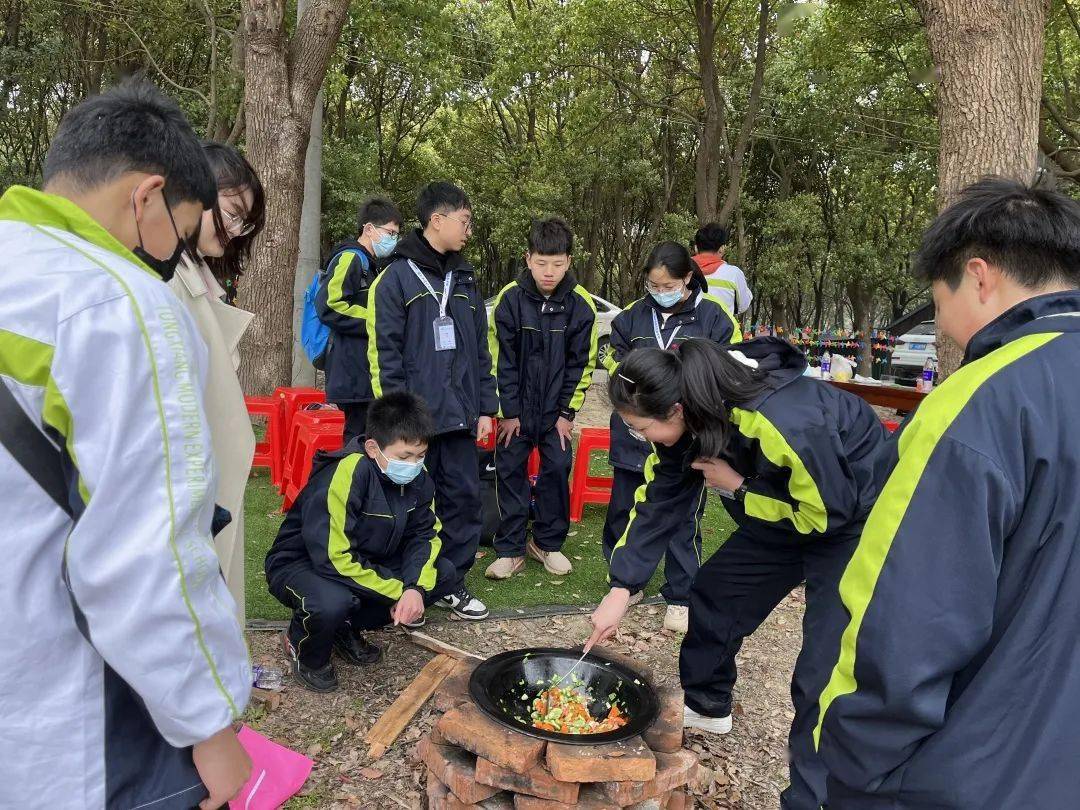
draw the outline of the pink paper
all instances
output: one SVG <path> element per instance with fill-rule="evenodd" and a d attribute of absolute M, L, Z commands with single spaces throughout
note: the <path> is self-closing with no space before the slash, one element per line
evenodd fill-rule
<path fill-rule="evenodd" d="M 275 810 L 302 788 L 310 773 L 314 763 L 311 759 L 273 742 L 245 725 L 239 730 L 238 739 L 252 759 L 252 775 L 237 798 L 229 803 L 230 810 Z"/>

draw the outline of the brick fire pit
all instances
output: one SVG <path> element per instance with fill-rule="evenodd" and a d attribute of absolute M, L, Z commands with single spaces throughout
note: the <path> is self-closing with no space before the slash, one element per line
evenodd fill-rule
<path fill-rule="evenodd" d="M 512 810 L 562 810 L 570 807 L 585 810 L 679 810 L 694 807 L 685 787 L 696 779 L 698 768 L 697 756 L 683 748 L 683 692 L 677 687 L 658 690 L 661 706 L 657 720 L 643 735 L 609 745 L 571 745 L 541 740 L 503 726 L 483 714 L 470 697 L 468 683 L 476 662 L 460 661 L 433 697 L 436 708 L 444 713 L 428 735 L 420 740 L 417 752 L 426 766 L 428 806 L 431 810 Z M 625 658 L 622 663 L 655 683 L 652 672 Z"/>

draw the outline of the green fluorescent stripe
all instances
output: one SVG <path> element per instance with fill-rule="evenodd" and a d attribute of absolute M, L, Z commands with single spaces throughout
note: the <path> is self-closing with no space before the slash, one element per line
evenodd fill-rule
<path fill-rule="evenodd" d="M 431 548 L 429 557 L 423 568 L 417 584 L 427 592 L 431 591 L 436 583 L 437 572 L 435 566 L 435 561 L 441 549 L 442 545 L 440 534 L 442 530 L 442 524 L 434 510 L 434 500 L 429 504 L 434 520 L 434 534 L 430 542 Z"/>
<path fill-rule="evenodd" d="M 593 372 L 596 366 L 598 353 L 598 332 L 596 320 L 596 307 L 591 295 L 582 286 L 578 285 L 573 290 L 587 303 L 593 314 L 593 320 L 590 330 L 589 354 L 586 366 L 571 398 L 569 408 L 574 411 L 580 410 L 584 402 L 587 391 L 591 384 Z"/>
<path fill-rule="evenodd" d="M 114 269 L 53 232 L 38 228 L 39 232 L 50 237 L 83 256 L 109 274 L 124 291 L 139 328 L 150 365 L 152 386 L 159 423 L 164 459 L 164 471 L 170 522 L 169 526 L 168 541 L 179 576 L 179 584 L 183 600 L 194 626 L 197 644 L 207 663 L 216 686 L 225 698 L 234 717 L 238 717 L 240 713 L 230 693 L 225 687 L 206 643 L 201 624 L 191 601 L 182 561 L 176 543 L 176 510 L 172 484 L 171 451 L 160 386 L 160 376 L 149 333 L 137 300 L 126 282 Z M 65 558 L 68 549 L 65 543 Z"/>
<path fill-rule="evenodd" d="M 342 253 L 339 257 L 328 285 L 327 303 L 330 308 L 344 316 L 363 320 L 366 316 L 366 308 L 358 304 L 349 305 L 343 298 L 343 284 L 355 255 L 347 251 Z"/>
<path fill-rule="evenodd" d="M 741 326 L 739 322 L 721 299 L 708 293 L 704 293 L 703 298 L 711 301 L 720 306 L 732 325 L 732 336 L 728 343 L 732 344 L 741 342 L 743 341 Z"/>
<path fill-rule="evenodd" d="M 365 568 L 354 559 L 351 553 L 351 544 L 346 532 L 347 506 L 355 468 L 363 456 L 355 452 L 341 460 L 336 467 L 327 495 L 327 502 L 330 524 L 328 544 L 328 558 L 339 574 L 352 580 L 362 587 L 395 600 L 401 596 L 403 587 L 402 582 L 394 579 L 385 579 L 373 570 Z"/>
<path fill-rule="evenodd" d="M 658 455 L 654 446 L 650 445 L 651 453 L 647 459 L 643 470 L 645 481 L 635 492 L 633 506 L 623 533 L 612 550 L 611 559 L 614 559 L 615 552 L 626 544 L 631 528 L 637 516 L 637 507 L 646 500 L 647 489 L 649 485 L 655 478 L 654 468 L 659 461 Z M 608 581 L 610 582 L 610 559 Z"/>
<path fill-rule="evenodd" d="M 15 185 L 10 187 L 0 199 L 0 219 L 18 221 L 37 227 L 53 228 L 71 233 L 134 264 L 141 270 L 159 278 L 158 274 L 153 271 L 107 230 L 80 207 L 66 198 L 38 191 L 27 187 Z"/>
<path fill-rule="evenodd" d="M 735 282 L 729 280 L 710 277 L 707 280 L 709 287 L 717 287 L 725 289 L 730 289 L 733 291 L 737 291 L 737 286 Z"/>
<path fill-rule="evenodd" d="M 497 402 L 499 402 L 499 407 L 496 417 L 503 418 L 501 403 L 499 399 L 498 378 L 499 343 L 496 322 L 496 313 L 505 293 L 516 285 L 516 280 L 504 286 L 498 294 L 493 305 L 491 318 L 488 327 L 488 348 L 492 359 L 491 374 L 495 381 Z"/>
<path fill-rule="evenodd" d="M 366 313 L 366 329 L 368 337 L 367 355 L 369 366 L 371 382 L 374 398 L 380 398 L 383 394 L 378 347 L 377 315 L 376 311 L 377 289 L 386 274 L 385 270 L 378 275 L 369 289 L 368 298 L 368 305 Z"/>
<path fill-rule="evenodd" d="M 838 697 L 856 692 L 858 685 L 854 674 L 859 633 L 883 567 L 913 497 L 939 441 L 982 385 L 1001 370 L 1059 337 L 1061 333 L 1040 333 L 1022 337 L 963 367 L 949 377 L 924 400 L 899 438 L 897 462 L 866 522 L 858 545 L 840 581 L 839 592 L 851 618 L 842 636 L 839 656 L 829 681 L 819 698 L 819 718 L 814 731 L 815 748 L 819 746 L 821 731 L 827 711 Z M 940 482 L 930 481 L 928 486 L 937 486 Z"/>
<path fill-rule="evenodd" d="M 824 532 L 827 527 L 827 512 L 817 486 L 800 458 L 777 428 L 761 412 L 732 408 L 731 417 L 742 435 L 758 441 L 761 451 L 774 466 L 790 469 L 788 489 L 796 508 L 786 502 L 751 492 L 747 493 L 744 500 L 745 513 L 749 516 L 770 522 L 789 520 L 799 533 Z"/>

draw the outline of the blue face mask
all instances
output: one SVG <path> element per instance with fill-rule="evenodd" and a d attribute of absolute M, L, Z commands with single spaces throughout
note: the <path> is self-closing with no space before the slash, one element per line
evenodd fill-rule
<path fill-rule="evenodd" d="M 398 242 L 398 236 L 393 234 L 383 234 L 373 242 L 373 249 L 374 253 L 377 258 L 384 258 L 390 256 L 393 252 Z"/>
<path fill-rule="evenodd" d="M 652 297 L 661 307 L 666 308 L 673 306 L 683 299 L 683 292 L 680 290 L 665 292 L 651 292 Z"/>
<path fill-rule="evenodd" d="M 410 462 L 397 459 L 389 459 L 380 450 L 379 452 L 386 464 L 385 474 L 391 481 L 399 485 L 405 485 L 413 481 L 419 474 L 422 470 L 424 465 L 424 457 L 415 462 Z"/>

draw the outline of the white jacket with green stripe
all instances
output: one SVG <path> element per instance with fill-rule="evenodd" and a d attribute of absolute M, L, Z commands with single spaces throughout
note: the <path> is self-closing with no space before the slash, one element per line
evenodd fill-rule
<path fill-rule="evenodd" d="M 75 518 L 73 522 L 0 446 L 0 549 L 5 563 L 0 572 L 0 717 L 0 805 L 63 808 L 194 806 L 205 794 L 186 748 L 228 726 L 246 706 L 252 677 L 243 635 L 210 538 L 215 473 L 202 401 L 207 353 L 187 312 L 167 285 L 81 209 L 65 199 L 14 186 L 0 200 L 0 380 L 61 450 Z"/>

